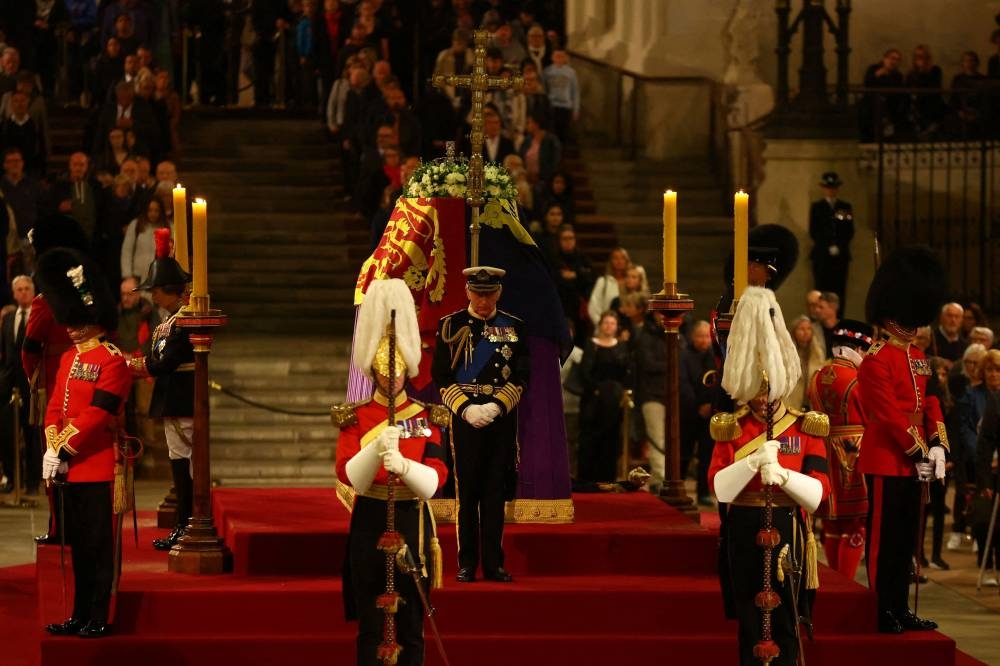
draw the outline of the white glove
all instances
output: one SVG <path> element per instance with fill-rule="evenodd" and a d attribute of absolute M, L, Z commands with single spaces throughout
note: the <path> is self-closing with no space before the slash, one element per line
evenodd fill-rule
<path fill-rule="evenodd" d="M 381 455 L 383 466 L 387 472 L 393 473 L 405 477 L 410 467 L 410 461 L 397 450 L 388 450 Z"/>
<path fill-rule="evenodd" d="M 757 473 L 763 465 L 770 463 L 777 463 L 780 446 L 779 442 L 775 440 L 768 440 L 756 450 L 745 458 L 747 464 L 754 473 Z"/>
<path fill-rule="evenodd" d="M 830 256 L 835 257 L 839 255 L 840 253 L 839 249 L 836 245 L 832 245 L 828 247 L 829 254 Z"/>
<path fill-rule="evenodd" d="M 472 405 L 465 409 L 462 415 L 463 419 L 475 428 L 482 428 L 491 423 L 493 419 L 488 414 L 484 405 Z"/>
<path fill-rule="evenodd" d="M 68 471 L 68 463 L 61 460 L 53 450 L 48 449 L 43 456 L 42 475 L 42 480 L 55 479 L 58 474 L 66 474 Z"/>
<path fill-rule="evenodd" d="M 490 402 L 483 406 L 486 414 L 490 419 L 491 421 L 495 419 L 500 416 L 501 412 L 501 408 L 498 404 L 494 402 Z"/>
<path fill-rule="evenodd" d="M 377 441 L 378 451 L 380 455 L 388 451 L 393 450 L 398 451 L 401 430 L 396 426 L 387 426 L 380 434 Z"/>
<path fill-rule="evenodd" d="M 760 469 L 761 484 L 770 485 L 784 486 L 789 477 L 789 470 L 783 467 L 778 462 L 771 462 L 763 465 Z"/>
<path fill-rule="evenodd" d="M 946 457 L 943 447 L 939 446 L 935 446 L 930 448 L 928 456 L 929 461 L 934 467 L 933 476 L 935 480 L 944 480 L 946 473 Z"/>
<path fill-rule="evenodd" d="M 352 487 L 360 494 L 365 493 L 371 485 L 376 475 L 381 462 L 379 456 L 379 443 L 374 442 L 364 447 L 346 463 L 345 471 Z"/>
<path fill-rule="evenodd" d="M 919 481 L 928 482 L 934 478 L 934 463 L 922 461 L 915 464 L 916 473 Z"/>

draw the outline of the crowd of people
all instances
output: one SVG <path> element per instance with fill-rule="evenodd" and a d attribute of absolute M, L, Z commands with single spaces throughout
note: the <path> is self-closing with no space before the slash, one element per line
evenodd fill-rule
<path fill-rule="evenodd" d="M 898 141 L 956 139 L 976 139 L 995 135 L 994 129 L 1000 108 L 1000 27 L 990 35 L 990 43 L 997 52 L 990 56 L 984 73 L 979 53 L 973 49 L 961 53 L 958 71 L 953 74 L 946 94 L 944 71 L 934 60 L 930 47 L 925 44 L 917 44 L 912 51 L 908 70 L 904 71 L 903 52 L 896 48 L 887 49 L 879 61 L 866 68 L 863 81 L 864 88 L 880 89 L 866 92 L 860 99 L 858 107 L 861 138 L 866 142 L 879 140 Z M 902 90 L 897 93 L 891 92 L 894 87 Z"/>

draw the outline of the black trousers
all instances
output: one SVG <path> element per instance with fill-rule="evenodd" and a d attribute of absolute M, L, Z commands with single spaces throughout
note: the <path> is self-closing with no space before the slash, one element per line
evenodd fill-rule
<path fill-rule="evenodd" d="M 377 657 L 377 650 L 383 639 L 385 612 L 376 607 L 376 598 L 386 591 L 386 555 L 376 547 L 385 529 L 387 502 L 359 495 L 352 512 L 347 558 L 344 573 L 345 613 L 348 620 L 357 619 L 359 623 L 357 642 L 357 666 L 380 666 L 382 662 Z M 396 640 L 402 647 L 397 664 L 408 666 L 419 666 L 424 663 L 423 609 L 413 577 L 402 574 L 397 568 L 394 575 L 395 587 L 403 599 L 395 616 Z M 419 538 L 420 502 L 412 500 L 395 502 L 395 527 L 403 536 L 416 561 L 419 563 Z M 423 552 L 429 554 L 430 520 L 425 515 L 424 530 L 425 541 Z"/>
<path fill-rule="evenodd" d="M 876 590 L 879 612 L 903 613 L 908 611 L 908 596 L 911 573 L 911 563 L 917 540 L 921 491 L 920 482 L 914 477 L 865 475 L 868 487 L 869 511 L 867 522 L 866 558 L 870 588 Z"/>
<path fill-rule="evenodd" d="M 502 543 L 505 501 L 509 490 L 509 477 L 515 465 L 517 417 L 516 410 L 509 415 L 499 418 L 484 428 L 476 429 L 460 418 L 453 419 L 455 454 L 455 473 L 459 503 L 458 526 L 458 551 L 459 567 L 476 569 L 481 558 L 484 572 L 492 572 L 504 565 Z"/>
<path fill-rule="evenodd" d="M 834 257 L 825 257 L 820 260 L 813 259 L 814 288 L 821 291 L 828 291 L 836 293 L 840 299 L 840 306 L 839 311 L 842 317 L 846 309 L 846 283 L 849 262 L 841 256 Z"/>
<path fill-rule="evenodd" d="M 762 525 L 763 508 L 731 505 L 725 520 L 727 554 L 733 602 L 739 624 L 739 642 L 740 664 L 749 666 L 761 663 L 753 654 L 754 645 L 762 638 L 762 617 L 760 609 L 755 605 L 755 596 L 763 589 L 764 573 L 764 550 L 756 545 L 756 536 Z M 772 549 L 771 586 L 780 595 L 781 603 L 771 614 L 772 638 L 780 649 L 780 655 L 771 664 L 792 666 L 797 663 L 798 643 L 795 631 L 798 617 L 791 592 L 790 578 L 786 577 L 784 583 L 778 583 L 776 576 L 778 555 L 783 545 L 792 543 L 795 508 L 775 507 L 772 511 L 772 523 L 782 537 L 779 545 Z M 800 531 L 797 545 L 800 550 L 805 538 Z M 805 592 L 800 590 L 800 604 L 807 603 Z"/>
<path fill-rule="evenodd" d="M 257 40 L 251 48 L 254 68 L 254 89 L 255 103 L 259 106 L 265 106 L 271 103 L 272 99 L 276 52 L 276 47 L 270 35 L 259 35 Z"/>
<path fill-rule="evenodd" d="M 63 486 L 67 540 L 72 547 L 72 563 L 75 582 L 73 618 L 85 621 L 108 622 L 114 570 L 112 482 L 95 482 L 90 483 L 68 483 Z"/>

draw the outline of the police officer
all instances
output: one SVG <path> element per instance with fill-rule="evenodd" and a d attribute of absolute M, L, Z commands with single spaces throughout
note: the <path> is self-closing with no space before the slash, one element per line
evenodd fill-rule
<path fill-rule="evenodd" d="M 828 291 L 836 293 L 840 297 L 841 313 L 846 312 L 846 283 L 848 267 L 851 258 L 850 243 L 854 235 L 853 209 L 851 204 L 838 198 L 837 194 L 842 182 L 836 172 L 827 172 L 822 174 L 819 185 L 824 195 L 823 199 L 812 202 L 810 209 L 810 221 L 809 232 L 814 244 L 810 256 L 813 265 L 814 281 L 814 288 L 820 291 Z"/>
<path fill-rule="evenodd" d="M 473 582 L 481 559 L 485 579 L 509 583 L 513 579 L 504 566 L 502 540 L 504 521 L 504 501 L 513 499 L 516 485 L 517 437 L 517 406 L 527 386 L 530 365 L 522 320 L 495 307 L 502 291 L 501 279 L 505 270 L 486 266 L 465 268 L 468 308 L 443 317 L 439 323 L 431 374 L 441 393 L 444 405 L 453 413 L 452 424 L 457 495 L 459 501 L 458 532 L 459 582 Z"/>
<path fill-rule="evenodd" d="M 74 346 L 62 355 L 44 420 L 47 450 L 43 458 L 43 479 L 65 483 L 65 530 L 73 551 L 74 601 L 71 618 L 45 627 L 50 634 L 98 638 L 110 633 L 109 614 L 114 573 L 112 488 L 114 481 L 117 424 L 133 382 L 122 353 L 104 337 L 116 329 L 117 315 L 114 297 L 94 264 L 73 249 L 55 248 L 40 257 L 36 274 L 56 321 L 65 328 Z"/>
<path fill-rule="evenodd" d="M 146 279 L 135 289 L 150 290 L 154 304 L 170 313 L 170 317 L 158 326 L 153 333 L 151 351 L 148 356 L 133 357 L 128 363 L 135 377 L 153 376 L 155 380 L 149 411 L 151 417 L 162 418 L 177 501 L 175 527 L 167 537 L 153 540 L 155 550 L 169 551 L 184 534 L 193 508 L 193 470 L 191 466 L 194 404 L 194 351 L 187 330 L 176 325 L 176 318 L 184 302 L 186 287 L 191 278 L 170 255 L 170 229 L 158 229 L 155 236 L 156 246 L 156 257 L 150 265 Z"/>
<path fill-rule="evenodd" d="M 868 509 L 867 487 L 859 465 L 865 418 L 857 388 L 858 371 L 872 342 L 873 329 L 863 322 L 845 319 L 840 321 L 832 331 L 832 346 L 833 358 L 814 374 L 809 386 L 809 404 L 829 416 L 831 427 L 826 439 L 827 457 L 830 467 L 830 495 L 814 515 L 823 519 L 823 543 L 828 565 L 853 581 L 864 550 Z"/>

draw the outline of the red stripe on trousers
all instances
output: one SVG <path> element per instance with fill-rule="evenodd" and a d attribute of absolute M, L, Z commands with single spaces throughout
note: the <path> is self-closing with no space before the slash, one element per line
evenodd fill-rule
<path fill-rule="evenodd" d="M 869 550 L 867 558 L 867 567 L 869 582 L 869 589 L 875 590 L 878 570 L 878 557 L 880 542 L 883 505 L 882 507 L 883 477 L 874 475 L 872 479 L 874 483 L 872 505 L 872 519 L 871 534 L 867 535 L 869 542 Z"/>

